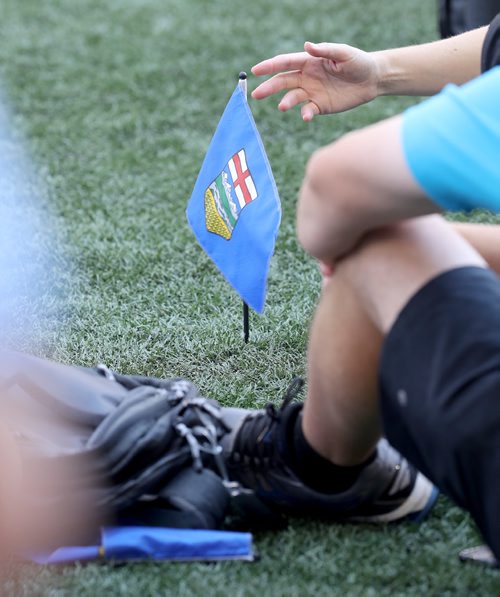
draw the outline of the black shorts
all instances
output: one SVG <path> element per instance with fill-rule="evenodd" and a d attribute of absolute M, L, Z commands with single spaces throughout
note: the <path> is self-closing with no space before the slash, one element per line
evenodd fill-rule
<path fill-rule="evenodd" d="M 492 271 L 475 267 L 464 267 L 447 272 L 432 280 L 411 299 L 400 314 L 384 342 L 380 374 L 381 400 L 385 433 L 390 442 L 446 494 L 471 514 L 496 557 L 500 559 L 500 280 Z"/>

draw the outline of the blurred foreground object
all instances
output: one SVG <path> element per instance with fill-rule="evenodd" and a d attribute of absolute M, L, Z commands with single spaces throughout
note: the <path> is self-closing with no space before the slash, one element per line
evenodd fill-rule
<path fill-rule="evenodd" d="M 42 390 L 34 383 L 47 384 L 48 372 L 37 379 L 29 363 L 4 349 L 8 346 L 31 347 L 36 334 L 38 345 L 44 325 L 42 319 L 47 316 L 47 305 L 53 305 L 55 282 L 52 270 L 55 236 L 50 229 L 48 208 L 40 198 L 41 194 L 29 157 L 18 135 L 14 132 L 11 115 L 0 90 L 0 370 L 0 553 L 3 558 L 27 546 L 54 545 L 69 534 L 80 536 L 86 533 L 86 529 L 101 520 L 100 513 L 87 507 L 89 503 L 86 496 L 62 502 L 60 487 L 69 486 L 80 476 L 82 463 L 70 468 L 62 462 L 53 462 L 48 459 L 39 466 L 36 458 L 46 457 L 56 419 L 52 413 L 40 413 L 33 402 L 23 400 L 23 392 L 38 397 Z M 21 395 L 14 408 L 13 398 L 16 393 Z"/>
<path fill-rule="evenodd" d="M 88 475 L 91 460 L 85 454 L 70 459 L 69 455 L 77 453 L 83 446 L 84 428 L 90 429 L 90 418 L 78 426 L 69 424 L 71 417 L 71 403 L 65 409 L 59 406 L 57 392 L 65 391 L 76 400 L 81 399 L 83 404 L 92 397 L 91 384 L 87 384 L 85 390 L 80 382 L 81 392 L 75 393 L 81 372 L 75 369 L 54 366 L 39 359 L 2 349 L 0 355 L 0 447 L 2 454 L 0 467 L 2 478 L 0 485 L 0 544 L 2 553 L 17 554 L 28 549 L 52 548 L 68 541 L 87 541 L 94 536 L 99 525 L 105 520 L 104 509 L 96 507 L 93 495 L 103 487 L 102 479 L 92 478 Z M 68 370 L 62 382 L 60 373 L 64 370 Z M 83 482 L 87 488 L 82 490 Z"/>
<path fill-rule="evenodd" d="M 34 173 L 30 158 L 12 124 L 12 119 L 0 90 L 0 346 L 8 345 L 32 350 L 33 337 L 38 336 L 56 303 L 56 288 L 61 284 L 54 270 L 54 256 L 57 235 L 50 225 L 50 209 L 42 197 L 43 193 Z"/>
<path fill-rule="evenodd" d="M 200 396 L 192 383 L 183 379 L 161 379 L 116 374 L 102 365 L 90 369 L 68 366 L 5 349 L 0 352 L 0 419 L 4 424 L 2 442 L 8 457 L 1 460 L 8 484 L 0 486 L 2 500 L 0 536 L 4 549 L 13 547 L 16 552 L 34 553 L 68 545 L 99 544 L 101 524 L 214 529 L 220 527 L 226 515 L 230 498 L 245 491 L 228 480 L 219 439 L 228 431 L 219 403 Z"/>

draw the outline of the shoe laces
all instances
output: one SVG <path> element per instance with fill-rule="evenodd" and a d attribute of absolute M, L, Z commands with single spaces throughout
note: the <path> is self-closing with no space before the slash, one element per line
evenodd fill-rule
<path fill-rule="evenodd" d="M 237 435 L 230 460 L 240 465 L 242 464 L 250 468 L 269 468 L 279 457 L 275 439 L 275 430 L 281 419 L 282 414 L 298 395 L 304 384 L 304 380 L 299 377 L 295 377 L 288 387 L 278 410 L 273 403 L 268 403 L 263 411 L 251 415 L 246 419 Z"/>

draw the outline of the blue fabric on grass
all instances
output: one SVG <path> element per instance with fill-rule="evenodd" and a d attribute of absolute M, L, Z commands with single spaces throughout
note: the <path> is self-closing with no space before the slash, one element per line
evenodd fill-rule
<path fill-rule="evenodd" d="M 50 553 L 29 554 L 26 558 L 40 564 L 64 564 L 89 561 L 98 559 L 124 562 L 142 560 L 203 561 L 240 559 L 253 560 L 252 535 L 248 533 L 213 530 L 200 530 L 152 527 L 110 527 L 101 529 L 101 545 L 61 547 Z"/>

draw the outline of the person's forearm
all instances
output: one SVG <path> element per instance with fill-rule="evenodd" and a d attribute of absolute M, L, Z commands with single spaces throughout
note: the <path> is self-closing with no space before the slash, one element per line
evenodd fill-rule
<path fill-rule="evenodd" d="M 454 37 L 426 44 L 387 50 L 372 53 L 378 62 L 379 95 L 432 95 L 438 92 L 448 83 L 462 84 L 480 74 L 480 63 L 482 46 L 488 27 L 483 27 Z"/>

